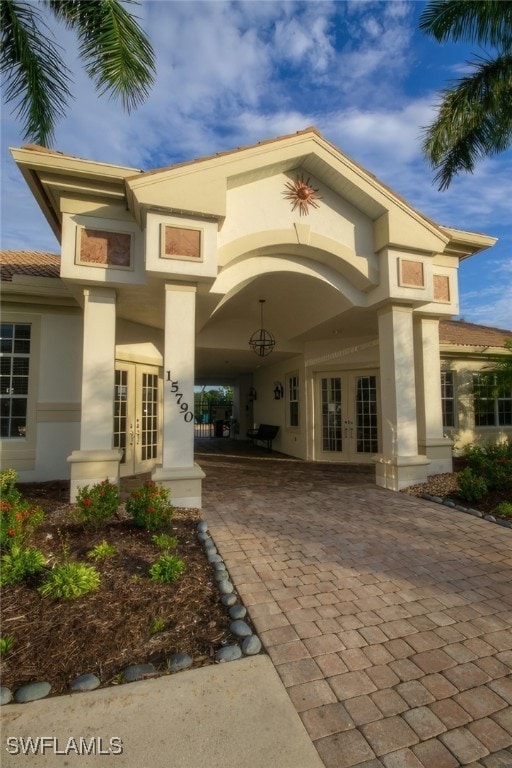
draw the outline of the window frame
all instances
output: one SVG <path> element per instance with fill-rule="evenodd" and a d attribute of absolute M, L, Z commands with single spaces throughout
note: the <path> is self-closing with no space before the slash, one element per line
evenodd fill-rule
<path fill-rule="evenodd" d="M 455 429 L 457 426 L 457 407 L 456 384 L 457 386 L 455 371 L 451 370 L 441 370 L 441 380 L 440 384 L 441 388 L 441 397 L 442 419 L 443 428 L 450 429 Z M 452 423 L 448 423 L 447 414 L 448 416 L 447 404 L 452 403 L 452 412 L 451 410 Z M 449 385 L 445 380 L 447 376 L 451 379 L 451 383 Z M 447 394 L 447 389 L 451 388 L 451 394 Z"/>
<path fill-rule="evenodd" d="M 31 325 L 31 336 L 26 420 L 26 431 L 24 437 L 1 437 L 0 442 L 2 446 L 2 466 L 10 466 L 18 471 L 35 470 L 37 437 L 37 397 L 40 374 L 39 370 L 41 351 L 41 315 L 28 313 L 22 313 L 6 309 L 2 314 L 2 323 L 27 324 Z"/>
<path fill-rule="evenodd" d="M 298 371 L 286 375 L 286 417 L 287 427 L 291 429 L 300 429 L 300 380 Z"/>
<path fill-rule="evenodd" d="M 498 380 L 499 372 L 495 371 L 475 371 L 472 375 L 472 386 L 473 400 L 474 422 L 475 428 L 484 428 L 499 429 L 512 426 L 512 385 L 510 388 L 510 392 L 505 396 L 499 394 L 491 391 L 498 385 Z M 510 415 L 507 421 L 502 421 L 500 417 L 502 412 L 506 409 L 500 407 L 505 403 L 510 403 L 507 411 Z M 488 403 L 488 410 L 478 413 L 478 403 Z M 492 423 L 483 423 L 478 419 L 485 416 L 492 417 Z M 479 394 L 478 390 L 484 390 L 485 387 L 486 392 L 483 396 Z"/>

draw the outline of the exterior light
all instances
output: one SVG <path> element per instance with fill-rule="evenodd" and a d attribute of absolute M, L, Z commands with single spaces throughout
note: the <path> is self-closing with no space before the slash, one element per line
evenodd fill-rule
<path fill-rule="evenodd" d="M 271 353 L 275 346 L 275 339 L 272 334 L 263 327 L 263 305 L 266 301 L 260 298 L 259 302 L 261 308 L 260 313 L 261 327 L 252 334 L 249 341 L 249 345 L 251 348 L 258 356 L 263 357 L 267 356 Z"/>

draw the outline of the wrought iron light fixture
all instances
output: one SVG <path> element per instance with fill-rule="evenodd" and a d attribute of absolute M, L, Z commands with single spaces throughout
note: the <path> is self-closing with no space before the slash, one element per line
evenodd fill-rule
<path fill-rule="evenodd" d="M 264 298 L 259 300 L 261 309 L 260 310 L 261 327 L 252 334 L 249 341 L 249 345 L 251 348 L 258 356 L 263 357 L 267 356 L 271 353 L 275 346 L 275 339 L 272 334 L 263 327 L 263 306 L 265 302 Z"/>
<path fill-rule="evenodd" d="M 275 383 L 274 381 L 275 386 L 273 391 L 275 400 L 279 400 L 283 398 L 284 394 L 284 389 L 282 384 L 280 381 L 276 381 Z"/>

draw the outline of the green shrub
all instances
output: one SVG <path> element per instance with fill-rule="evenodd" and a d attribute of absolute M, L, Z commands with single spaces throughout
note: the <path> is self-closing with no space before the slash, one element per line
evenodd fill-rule
<path fill-rule="evenodd" d="M 0 658 L 4 658 L 6 656 L 12 651 L 14 644 L 14 637 L 11 635 L 0 636 Z"/>
<path fill-rule="evenodd" d="M 120 503 L 120 499 L 117 485 L 110 483 L 107 479 L 100 483 L 96 484 L 91 487 L 85 486 L 79 489 L 76 501 L 78 519 L 85 525 L 92 528 L 97 529 L 105 525 L 108 520 L 116 514 Z"/>
<path fill-rule="evenodd" d="M 38 573 L 44 568 L 46 560 L 44 555 L 40 550 L 36 549 L 24 548 L 18 545 L 13 545 L 8 552 L 1 557 L 0 564 L 0 586 L 3 587 L 18 583 L 28 576 Z"/>
<path fill-rule="evenodd" d="M 28 541 L 34 530 L 44 520 L 44 514 L 41 508 L 32 505 L 25 501 L 16 486 L 17 474 L 12 468 L 0 472 L 0 490 L 1 494 L 0 507 L 0 544 L 4 549 L 9 550 L 16 546 L 20 546 Z"/>
<path fill-rule="evenodd" d="M 490 444 L 483 446 L 470 446 L 465 449 L 465 455 L 468 466 L 475 473 L 485 478 L 488 488 L 500 490 L 512 488 L 512 443 L 508 441 L 495 444 Z"/>
<path fill-rule="evenodd" d="M 173 582 L 177 580 L 185 570 L 186 566 L 183 560 L 174 555 L 173 555 L 167 553 L 163 554 L 154 562 L 149 571 L 150 576 L 152 580 L 162 582 Z"/>
<path fill-rule="evenodd" d="M 114 556 L 117 552 L 117 548 L 113 545 L 108 544 L 106 540 L 104 540 L 99 544 L 86 553 L 88 558 L 97 560 L 104 559 Z"/>
<path fill-rule="evenodd" d="M 505 501 L 500 503 L 493 511 L 494 514 L 499 516 L 506 517 L 512 517 L 512 502 Z"/>
<path fill-rule="evenodd" d="M 157 485 L 152 481 L 146 481 L 142 487 L 132 491 L 126 503 L 126 510 L 136 525 L 149 531 L 157 530 L 162 528 L 169 524 L 172 519 L 174 513 L 174 509 L 169 499 L 169 491 L 165 487 Z"/>
<path fill-rule="evenodd" d="M 43 583 L 39 588 L 40 593 L 45 597 L 62 598 L 68 600 L 74 600 L 98 588 L 100 584 L 100 575 L 93 566 L 89 566 L 76 562 L 66 562 L 62 564 L 54 567 L 47 575 Z"/>
<path fill-rule="evenodd" d="M 483 477 L 477 475 L 467 466 L 463 471 L 459 473 L 458 477 L 459 495 L 465 500 L 471 502 L 475 501 L 476 502 L 483 498 L 487 492 L 488 489 L 486 481 Z"/>
<path fill-rule="evenodd" d="M 175 549 L 178 545 L 178 538 L 164 533 L 152 535 L 152 540 L 158 548 L 165 551 L 169 551 Z"/>

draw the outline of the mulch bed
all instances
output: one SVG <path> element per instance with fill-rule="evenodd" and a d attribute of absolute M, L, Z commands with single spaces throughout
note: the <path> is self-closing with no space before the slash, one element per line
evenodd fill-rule
<path fill-rule="evenodd" d="M 101 575 L 100 589 L 75 601 L 56 600 L 42 597 L 37 590 L 40 577 L 3 589 L 1 611 L 1 634 L 14 636 L 14 648 L 0 664 L 1 682 L 12 690 L 28 682 L 46 680 L 52 685 L 51 695 L 66 693 L 71 680 L 86 672 L 96 674 L 104 685 L 120 682 L 122 670 L 130 664 L 152 662 L 163 674 L 167 672 L 166 659 L 175 652 L 186 652 L 193 658 L 195 667 L 213 663 L 215 651 L 234 639 L 229 631 L 230 618 L 222 605 L 212 569 L 196 536 L 199 511 L 191 509 L 177 509 L 167 533 L 178 537 L 179 543 L 175 553 L 186 562 L 186 571 L 176 583 L 166 584 L 152 581 L 147 574 L 150 566 L 161 553 L 152 541 L 150 534 L 135 527 L 120 513 L 119 518 L 97 532 L 87 530 L 74 522 L 66 482 L 19 485 L 25 498 L 42 507 L 47 515 L 45 521 L 37 531 L 30 545 L 40 548 L 51 562 L 63 561 L 63 549 L 69 548 L 69 557 L 96 566 Z M 88 559 L 86 553 L 104 540 L 119 550 L 112 558 L 96 561 Z M 154 619 L 161 619 L 166 623 L 163 631 L 152 635 L 151 626 Z"/>

